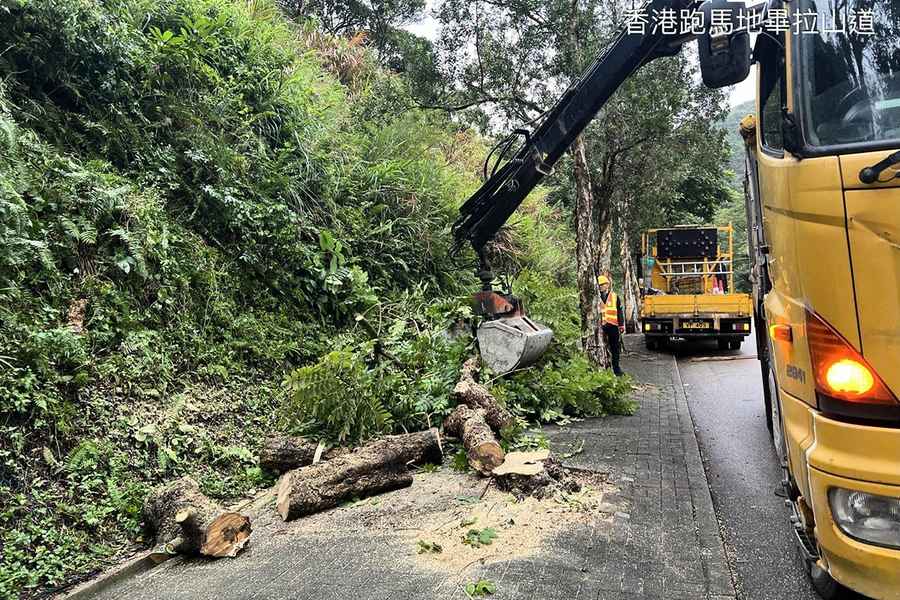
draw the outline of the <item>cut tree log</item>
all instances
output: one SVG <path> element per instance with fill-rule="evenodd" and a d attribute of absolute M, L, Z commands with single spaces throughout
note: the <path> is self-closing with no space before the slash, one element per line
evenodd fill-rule
<path fill-rule="evenodd" d="M 360 498 L 411 485 L 412 476 L 408 469 L 409 465 L 429 462 L 440 463 L 442 459 L 442 452 L 440 436 L 436 427 L 425 431 L 385 437 L 330 460 L 289 471 L 282 476 L 278 484 L 277 511 L 285 522 L 296 518 L 334 507 L 351 498 Z"/>
<path fill-rule="evenodd" d="M 148 528 L 155 537 L 155 544 L 171 554 L 176 553 L 214 557 L 235 556 L 248 542 L 251 531 L 250 518 L 237 512 L 227 511 L 204 495 L 191 477 L 184 477 L 157 489 L 148 496 L 143 507 L 143 517 Z"/>
<path fill-rule="evenodd" d="M 303 437 L 277 434 L 267 437 L 259 454 L 259 463 L 260 467 L 279 473 L 283 473 L 290 470 L 313 464 L 318 444 Z M 349 448 L 329 448 L 322 453 L 321 460 L 328 460 L 349 452 Z"/>
<path fill-rule="evenodd" d="M 485 410 L 480 408 L 473 409 L 463 404 L 458 406 L 454 410 L 444 421 L 444 430 L 463 442 L 469 464 L 474 470 L 483 475 L 490 475 L 492 470 L 504 462 L 505 454 L 491 428 L 487 423 Z"/>
<path fill-rule="evenodd" d="M 485 421 L 498 435 L 504 429 L 513 427 L 516 423 L 515 418 L 485 387 L 476 381 L 476 376 L 478 372 L 478 361 L 474 357 L 467 360 L 461 368 L 461 375 L 452 392 L 452 396 L 458 404 L 464 404 L 474 409 L 482 409 L 485 413 Z"/>

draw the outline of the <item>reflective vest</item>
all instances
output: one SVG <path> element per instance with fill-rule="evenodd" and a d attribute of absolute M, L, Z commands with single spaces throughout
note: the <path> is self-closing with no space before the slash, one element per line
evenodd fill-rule
<path fill-rule="evenodd" d="M 606 324 L 618 326 L 619 325 L 617 305 L 617 297 L 614 292 L 610 291 L 602 311 L 601 318 L 601 324 Z"/>

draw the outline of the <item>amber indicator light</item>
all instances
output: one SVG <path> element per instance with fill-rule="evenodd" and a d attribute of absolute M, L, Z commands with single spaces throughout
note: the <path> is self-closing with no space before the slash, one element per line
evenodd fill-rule
<path fill-rule="evenodd" d="M 811 312 L 807 312 L 807 335 L 817 388 L 822 393 L 834 398 L 857 403 L 880 404 L 896 404 L 897 399 L 867 362 L 853 347 L 819 316 Z"/>

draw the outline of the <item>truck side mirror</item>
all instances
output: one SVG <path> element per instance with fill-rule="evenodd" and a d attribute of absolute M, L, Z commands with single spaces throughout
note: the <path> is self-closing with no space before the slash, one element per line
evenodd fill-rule
<path fill-rule="evenodd" d="M 741 82 L 749 75 L 751 60 L 750 35 L 747 29 L 747 8 L 743 2 L 733 2 L 726 0 L 711 0 L 702 5 L 699 10 L 704 14 L 705 32 L 698 38 L 699 54 L 702 78 L 705 85 L 711 88 L 720 88 Z"/>

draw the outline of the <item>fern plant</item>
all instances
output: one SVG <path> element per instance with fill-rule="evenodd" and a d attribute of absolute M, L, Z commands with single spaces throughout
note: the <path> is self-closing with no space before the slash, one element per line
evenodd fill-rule
<path fill-rule="evenodd" d="M 392 416 L 376 395 L 375 379 L 356 354 L 349 351 L 334 351 L 327 354 L 316 363 L 295 370 L 287 378 L 288 395 L 282 407 L 281 418 L 283 428 L 298 433 L 313 433 L 330 441 L 343 444 L 357 442 L 391 431 Z"/>

